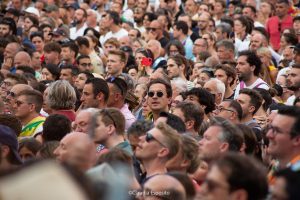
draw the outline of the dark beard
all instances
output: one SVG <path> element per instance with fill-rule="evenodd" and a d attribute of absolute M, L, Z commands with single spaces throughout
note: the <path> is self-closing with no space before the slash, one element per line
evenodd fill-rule
<path fill-rule="evenodd" d="M 300 89 L 300 85 L 298 84 L 299 85 L 291 86 L 287 87 L 288 89 L 295 92 L 299 90 Z"/>
<path fill-rule="evenodd" d="M 134 18 L 134 21 L 138 24 L 142 23 L 143 21 L 143 19 L 141 18 Z"/>

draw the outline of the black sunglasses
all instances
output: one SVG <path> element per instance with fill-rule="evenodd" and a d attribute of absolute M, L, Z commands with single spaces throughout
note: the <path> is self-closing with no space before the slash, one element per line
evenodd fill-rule
<path fill-rule="evenodd" d="M 9 95 L 14 98 L 15 96 L 16 98 L 16 94 L 14 92 L 8 91 L 7 92 L 7 96 L 9 96 Z"/>
<path fill-rule="evenodd" d="M 165 147 L 165 145 L 155 138 L 151 133 L 147 132 L 146 135 L 145 140 L 148 144 L 149 143 L 154 140 L 156 141 L 161 145 Z"/>
<path fill-rule="evenodd" d="M 145 29 L 148 31 L 155 31 L 159 28 L 151 28 L 149 27 Z"/>
<path fill-rule="evenodd" d="M 164 93 L 160 91 L 157 92 L 149 91 L 147 95 L 149 96 L 147 97 L 154 97 L 155 93 L 158 98 L 159 96 L 159 98 L 164 96 Z"/>

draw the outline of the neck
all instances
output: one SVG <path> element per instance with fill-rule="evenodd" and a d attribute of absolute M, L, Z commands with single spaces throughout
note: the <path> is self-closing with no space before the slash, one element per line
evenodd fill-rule
<path fill-rule="evenodd" d="M 20 120 L 22 121 L 21 122 L 23 126 L 27 125 L 30 121 L 36 117 L 40 116 L 36 113 L 32 113 L 30 114 L 24 118 Z"/>
<path fill-rule="evenodd" d="M 146 172 L 147 172 L 147 177 L 149 177 L 156 174 L 162 174 L 167 173 L 167 170 L 165 166 L 165 162 L 164 162 L 160 160 L 156 159 L 154 160 L 147 160 L 142 162 Z"/>
<path fill-rule="evenodd" d="M 226 89 L 225 93 L 224 98 L 229 98 L 234 92 L 230 86 L 227 86 Z"/>
<path fill-rule="evenodd" d="M 253 116 L 250 114 L 248 115 L 243 117 L 241 121 L 241 123 L 245 123 L 250 121 L 253 120 Z"/>
<path fill-rule="evenodd" d="M 187 39 L 187 36 L 182 34 L 182 35 L 179 36 L 179 40 L 182 42 Z"/>
<path fill-rule="evenodd" d="M 117 25 L 112 25 L 110 29 L 112 32 L 113 33 L 114 33 L 118 32 L 121 28 Z"/>
<path fill-rule="evenodd" d="M 117 135 L 115 134 L 117 133 L 113 133 L 116 135 L 110 137 L 109 138 L 108 140 L 103 143 L 104 146 L 110 149 L 111 148 L 112 148 L 116 146 L 125 140 L 123 135 Z"/>
<path fill-rule="evenodd" d="M 244 81 L 246 85 L 247 86 L 248 86 L 254 83 L 258 78 L 257 76 L 252 75 L 248 80 Z"/>
<path fill-rule="evenodd" d="M 167 112 L 168 112 L 168 108 L 165 108 L 167 109 L 163 109 L 158 111 L 152 111 L 153 115 L 153 120 L 155 121 L 159 118 L 159 114 L 164 111 Z"/>
<path fill-rule="evenodd" d="M 124 101 L 117 101 L 119 102 L 115 102 L 115 104 L 110 106 L 111 107 L 118 108 L 116 109 L 121 109 L 124 105 Z"/>
<path fill-rule="evenodd" d="M 76 25 L 76 29 L 79 29 L 83 27 L 84 26 L 84 22 Z"/>
<path fill-rule="evenodd" d="M 108 105 L 104 102 L 101 102 L 99 103 L 97 108 L 100 109 L 106 108 L 107 106 Z"/>

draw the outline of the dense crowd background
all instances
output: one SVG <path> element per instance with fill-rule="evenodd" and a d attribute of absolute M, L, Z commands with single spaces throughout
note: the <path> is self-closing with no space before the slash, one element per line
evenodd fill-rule
<path fill-rule="evenodd" d="M 300 4 L 297 0 L 110 0 L 1 0 L 0 6 L 0 199 L 79 199 L 119 199 L 146 199 L 183 200 L 202 199 L 221 200 L 225 199 L 248 200 L 270 199 L 277 200 L 300 200 L 300 87 Z"/>

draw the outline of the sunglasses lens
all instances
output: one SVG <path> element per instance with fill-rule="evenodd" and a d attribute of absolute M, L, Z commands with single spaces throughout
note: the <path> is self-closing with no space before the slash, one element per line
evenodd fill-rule
<path fill-rule="evenodd" d="M 148 133 L 147 133 L 145 138 L 146 142 L 150 142 L 151 140 L 151 135 Z"/>
<path fill-rule="evenodd" d="M 155 93 L 153 92 L 148 92 L 148 96 L 151 97 L 153 97 Z"/>
<path fill-rule="evenodd" d="M 157 96 L 159 97 L 163 97 L 163 92 L 157 92 Z"/>

